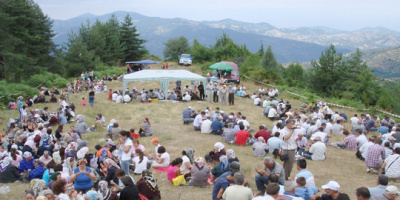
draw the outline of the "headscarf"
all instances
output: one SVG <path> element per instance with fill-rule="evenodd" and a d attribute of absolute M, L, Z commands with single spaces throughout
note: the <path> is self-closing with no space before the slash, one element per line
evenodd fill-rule
<path fill-rule="evenodd" d="M 99 192 L 102 196 L 104 200 L 108 200 L 111 196 L 111 192 L 108 188 L 108 184 L 107 181 L 102 180 L 102 182 L 101 180 L 98 184 L 98 189 L 99 187 L 98 194 Z"/>
<path fill-rule="evenodd" d="M 67 148 L 68 144 L 67 142 L 63 141 L 61 141 L 60 144 L 61 147 L 66 148 Z"/>
<path fill-rule="evenodd" d="M 3 155 L 0 159 L 0 171 L 3 172 L 4 172 L 7 167 L 11 162 L 11 158 L 9 156 L 5 155 Z"/>
<path fill-rule="evenodd" d="M 81 119 L 83 120 L 83 116 L 81 115 L 77 115 L 75 119 L 76 119 L 76 123 L 77 122 Z"/>
<path fill-rule="evenodd" d="M 63 164 L 63 168 L 64 168 L 68 170 L 68 174 L 72 174 L 74 169 L 77 167 L 77 163 L 75 159 L 74 160 L 73 165 L 72 167 L 70 163 L 72 161 L 70 160 L 74 158 L 70 157 L 69 157 L 65 159 Z"/>
<path fill-rule="evenodd" d="M 81 148 L 86 147 L 87 147 L 88 141 L 86 140 L 80 140 L 78 144 L 78 149 L 77 147 L 78 152 Z"/>
<path fill-rule="evenodd" d="M 23 156 L 24 158 L 28 158 L 32 156 L 32 153 L 28 151 L 24 152 Z"/>
<path fill-rule="evenodd" d="M 93 190 L 89 190 L 84 196 L 86 198 L 90 200 L 102 200 L 102 199 L 101 195 L 97 192 Z"/>
<path fill-rule="evenodd" d="M 213 146 L 218 148 L 218 152 L 220 152 L 223 148 L 224 150 L 224 144 L 220 143 L 222 142 L 216 142 L 218 143 L 214 143 L 216 144 Z"/>
<path fill-rule="evenodd" d="M 103 161 L 103 162 L 107 164 L 108 165 L 112 165 L 110 166 L 109 167 L 113 166 L 117 168 L 118 170 L 120 168 L 114 161 L 108 158 Z"/>
<path fill-rule="evenodd" d="M 44 180 L 40 179 L 34 179 L 30 181 L 29 190 L 32 190 L 36 196 L 42 191 L 46 188 L 46 182 Z"/>
<path fill-rule="evenodd" d="M 38 159 L 35 159 L 33 162 L 33 164 L 36 164 L 43 167 L 43 169 L 46 169 L 46 167 L 44 163 Z"/>
<path fill-rule="evenodd" d="M 142 179 L 146 181 L 147 185 L 149 186 L 152 191 L 153 191 L 157 189 L 157 180 L 155 179 L 150 171 L 146 169 L 142 173 Z"/>
<path fill-rule="evenodd" d="M 219 158 L 219 159 L 222 164 L 221 166 L 221 170 L 224 171 L 228 168 L 229 163 L 227 157 L 225 155 L 221 155 Z"/>
<path fill-rule="evenodd" d="M 68 144 L 65 150 L 67 152 L 73 150 L 77 150 L 78 146 L 79 145 L 75 142 L 72 142 Z"/>
<path fill-rule="evenodd" d="M 195 159 L 195 163 L 196 163 L 198 167 L 200 167 L 204 166 L 204 158 L 202 157 L 198 157 Z"/>
<path fill-rule="evenodd" d="M 235 159 L 236 157 L 235 153 L 233 149 L 227 149 L 226 154 L 227 158 L 230 159 Z"/>
<path fill-rule="evenodd" d="M 47 189 L 44 190 L 39 193 L 39 196 L 44 196 L 45 197 L 47 195 L 51 195 L 55 196 L 52 191 L 53 190 Z"/>
<path fill-rule="evenodd" d="M 80 149 L 77 153 L 77 158 L 80 159 L 85 158 L 85 156 L 88 152 L 89 151 L 88 147 L 84 147 Z"/>
<path fill-rule="evenodd" d="M 61 164 L 62 161 L 61 158 L 59 151 L 55 152 L 52 154 L 52 157 L 55 163 L 60 164 Z"/>
<path fill-rule="evenodd" d="M 191 164 L 193 164 L 194 158 L 194 150 L 192 148 L 188 148 L 183 150 L 185 151 L 187 157 L 189 158 Z"/>
<path fill-rule="evenodd" d="M 111 119 L 110 121 L 110 125 L 109 123 L 108 127 L 113 126 L 113 124 L 117 122 L 115 119 Z"/>

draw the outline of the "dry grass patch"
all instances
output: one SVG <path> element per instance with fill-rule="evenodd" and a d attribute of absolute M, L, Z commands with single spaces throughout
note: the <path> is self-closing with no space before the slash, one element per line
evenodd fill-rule
<path fill-rule="evenodd" d="M 154 133 L 153 137 L 158 137 L 173 159 L 180 157 L 183 149 L 190 147 L 195 149 L 195 156 L 203 156 L 211 151 L 215 142 L 221 141 L 221 136 L 205 135 L 194 131 L 192 125 L 182 125 L 182 111 L 189 106 L 204 110 L 208 105 L 212 109 L 218 106 L 226 112 L 242 112 L 247 118 L 252 128 L 257 129 L 262 123 L 272 128 L 272 122 L 262 115 L 262 108 L 254 106 L 252 100 L 235 97 L 235 106 L 230 106 L 212 103 L 202 102 L 181 103 L 163 102 L 144 104 L 139 103 L 121 104 L 116 104 L 108 100 L 108 93 L 96 94 L 95 107 L 81 107 L 81 97 L 87 98 L 87 93 L 82 92 L 77 94 L 70 94 L 70 102 L 74 102 L 77 108 L 77 114 L 82 114 L 89 126 L 94 124 L 95 116 L 99 113 L 106 117 L 107 125 L 111 119 L 116 119 L 122 128 L 126 130 L 133 128 L 137 131 L 143 117 L 149 117 Z M 308 161 L 308 169 L 314 174 L 317 186 L 324 184 L 330 180 L 337 180 L 341 186 L 341 191 L 349 194 L 351 198 L 355 200 L 354 193 L 355 189 L 362 186 L 370 187 L 376 185 L 377 175 L 365 173 L 366 168 L 364 163 L 356 158 L 354 152 L 328 147 L 327 152 L 327 159 L 323 161 Z M 201 188 L 187 187 L 174 187 L 167 179 L 166 174 L 155 173 L 163 199 L 185 199 L 202 200 L 211 198 L 212 187 Z M 240 161 L 242 170 L 249 181 L 251 189 L 255 192 L 256 188 L 254 180 L 255 173 L 254 167 L 263 167 L 262 158 L 254 157 L 250 146 L 242 147 L 225 143 L 227 149 L 231 148 L 235 150 L 236 154 Z M 83 134 L 83 139 L 88 140 L 91 154 L 95 152 L 94 145 L 99 144 L 104 145 L 106 130 L 102 129 Z M 11 192 L 5 195 L 0 195 L 0 199 L 23 199 L 23 191 L 28 188 L 28 184 L 21 183 L 8 184 L 11 188 Z M 141 89 L 159 88 L 159 82 L 138 82 L 128 84 L 130 89 L 134 87 Z M 8 118 L 19 116 L 17 111 L 1 110 L 0 115 L 4 120 L 0 120 L 0 126 L 5 128 Z M 140 143 L 146 147 L 147 152 L 153 153 L 154 147 L 150 141 L 152 137 L 140 138 Z M 283 92 L 280 97 L 290 101 L 293 108 L 299 108 L 302 101 L 287 98 Z M 260 86 L 251 82 L 243 82 L 250 92 L 256 92 Z M 55 104 L 39 104 L 32 107 L 41 109 L 46 106 L 52 111 L 59 107 Z M 122 89 L 122 82 L 116 81 L 108 84 L 109 89 Z M 174 64 L 170 64 L 170 69 L 187 69 L 187 67 L 179 67 Z M 350 110 L 345 110 L 349 118 L 356 113 Z M 340 136 L 332 137 L 331 142 L 340 141 Z M 199 72 L 199 68 L 192 66 L 189 71 Z M 190 85 L 190 82 L 183 82 L 182 85 Z M 291 174 L 297 173 L 295 166 Z M 171 81 L 170 88 L 176 85 Z M 139 180 L 139 176 L 134 176 L 135 180 Z M 390 184 L 400 185 L 392 182 Z"/>

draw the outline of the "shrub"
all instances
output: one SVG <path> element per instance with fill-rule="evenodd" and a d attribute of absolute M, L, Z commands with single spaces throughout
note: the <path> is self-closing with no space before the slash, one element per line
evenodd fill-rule
<path fill-rule="evenodd" d="M 9 83 L 3 80 L 4 81 L 0 81 L 0 95 L 1 93 L 0 104 L 3 106 L 7 106 L 10 100 L 14 100 L 15 101 L 18 96 L 23 96 L 25 101 L 28 96 L 34 97 L 33 96 L 38 94 L 39 90 L 37 88 L 33 88 L 25 84 L 21 84 Z"/>

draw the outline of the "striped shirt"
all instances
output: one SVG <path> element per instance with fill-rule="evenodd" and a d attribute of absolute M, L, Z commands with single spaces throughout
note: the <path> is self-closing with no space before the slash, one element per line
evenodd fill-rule
<path fill-rule="evenodd" d="M 374 144 L 368 148 L 368 152 L 367 156 L 365 160 L 367 167 L 378 167 L 380 164 L 380 158 L 381 156 L 383 161 L 386 157 L 385 150 L 382 146 L 378 144 Z"/>
<path fill-rule="evenodd" d="M 350 135 L 346 136 L 343 142 L 344 145 L 346 145 L 346 149 L 349 150 L 356 150 L 357 148 L 357 144 L 356 137 L 352 134 L 348 134 Z"/>

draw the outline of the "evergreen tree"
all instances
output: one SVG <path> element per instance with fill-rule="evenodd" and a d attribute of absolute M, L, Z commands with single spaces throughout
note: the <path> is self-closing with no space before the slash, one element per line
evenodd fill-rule
<path fill-rule="evenodd" d="M 278 70 L 279 66 L 279 63 L 278 63 L 274 54 L 272 50 L 272 47 L 269 45 L 267 50 L 263 55 L 261 59 L 260 64 L 264 69 L 273 70 Z"/>
<path fill-rule="evenodd" d="M 138 34 L 135 25 L 134 27 L 131 18 L 128 13 L 121 25 L 120 30 L 120 42 L 123 46 L 124 47 L 123 56 L 123 60 L 126 61 L 139 60 L 143 58 L 147 53 L 148 55 L 148 50 L 144 47 L 145 40 L 139 38 L 139 32 Z"/>
<path fill-rule="evenodd" d="M 212 61 L 214 58 L 214 53 L 213 49 L 205 47 L 204 45 L 200 44 L 198 40 L 194 39 L 193 44 L 190 51 L 191 55 L 195 57 L 194 58 L 193 60 L 196 62 L 203 62 Z"/>
<path fill-rule="evenodd" d="M 47 68 L 51 60 L 50 51 L 54 46 L 54 45 L 51 39 L 54 35 L 51 30 L 52 22 L 48 16 L 44 15 L 39 6 L 31 0 L 0 0 L 0 74 L 0 78 L 5 78 L 10 81 L 19 82 L 31 75 Z"/>
<path fill-rule="evenodd" d="M 285 68 L 284 78 L 289 87 L 295 87 L 293 86 L 303 87 L 304 85 L 304 70 L 302 66 L 298 63 L 291 63 L 286 70 Z"/>

